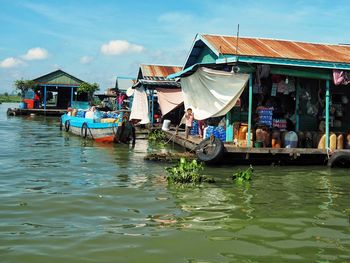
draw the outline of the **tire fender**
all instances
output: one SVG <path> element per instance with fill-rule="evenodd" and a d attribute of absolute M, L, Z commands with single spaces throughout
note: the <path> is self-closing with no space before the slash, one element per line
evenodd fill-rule
<path fill-rule="evenodd" d="M 350 152 L 338 151 L 333 154 L 332 155 L 328 161 L 327 165 L 330 167 L 344 167 L 349 168 L 350 166 Z"/>
<path fill-rule="evenodd" d="M 82 125 L 81 130 L 81 137 L 86 138 L 87 136 L 87 134 L 88 126 L 86 122 L 85 121 Z"/>
<path fill-rule="evenodd" d="M 211 137 L 204 140 L 196 147 L 196 154 L 199 160 L 203 161 L 207 163 L 215 163 L 219 162 L 222 158 L 224 154 L 225 149 L 223 144 L 220 139 L 214 136 L 211 136 Z"/>

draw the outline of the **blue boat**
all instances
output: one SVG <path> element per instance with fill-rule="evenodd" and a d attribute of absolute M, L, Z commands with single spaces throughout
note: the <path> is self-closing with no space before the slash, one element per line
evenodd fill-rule
<path fill-rule="evenodd" d="M 131 124 L 126 118 L 121 119 L 107 119 L 106 122 L 102 118 L 101 122 L 97 122 L 92 119 L 81 117 L 72 116 L 65 114 L 61 116 L 60 128 L 66 131 L 84 138 L 88 138 L 100 142 L 108 143 L 119 142 L 126 143 L 135 140 L 135 133 L 134 128 Z"/>

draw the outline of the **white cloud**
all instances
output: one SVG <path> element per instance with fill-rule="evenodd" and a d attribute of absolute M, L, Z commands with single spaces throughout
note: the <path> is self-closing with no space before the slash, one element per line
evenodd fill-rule
<path fill-rule="evenodd" d="M 28 60 L 39 60 L 46 59 L 48 56 L 48 51 L 46 49 L 38 47 L 30 49 L 29 49 L 26 54 L 22 56 L 23 59 Z"/>
<path fill-rule="evenodd" d="M 87 56 L 82 56 L 80 59 L 80 63 L 83 64 L 88 64 L 93 61 L 93 57 Z"/>
<path fill-rule="evenodd" d="M 23 61 L 17 58 L 11 57 L 9 57 L 1 61 L 0 62 L 0 67 L 3 68 L 12 68 L 20 66 L 24 64 Z"/>
<path fill-rule="evenodd" d="M 101 48 L 101 52 L 106 55 L 119 55 L 129 53 L 141 53 L 144 49 L 144 47 L 140 45 L 134 44 L 131 43 L 125 40 L 112 40 L 107 43 L 102 45 Z"/>

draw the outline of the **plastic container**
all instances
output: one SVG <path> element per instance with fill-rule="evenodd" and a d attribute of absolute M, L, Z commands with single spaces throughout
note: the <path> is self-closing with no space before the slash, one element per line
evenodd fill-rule
<path fill-rule="evenodd" d="M 163 122 L 162 126 L 162 130 L 165 131 L 169 131 L 171 122 L 170 120 L 165 119 Z"/>
<path fill-rule="evenodd" d="M 85 118 L 92 119 L 94 119 L 94 112 L 90 111 L 87 111 L 85 115 Z"/>
<path fill-rule="evenodd" d="M 246 138 L 246 134 L 248 129 L 248 125 L 246 124 L 241 124 L 241 125 L 239 129 L 238 139 L 241 140 L 245 140 Z"/>
<path fill-rule="evenodd" d="M 297 148 L 298 142 L 298 137 L 296 133 L 292 131 L 288 131 L 290 132 L 286 132 L 284 138 L 284 144 L 285 148 Z"/>
<path fill-rule="evenodd" d="M 72 112 L 72 116 L 74 116 L 74 118 L 77 114 L 78 110 L 77 109 L 73 109 Z"/>
<path fill-rule="evenodd" d="M 31 109 L 35 108 L 34 107 L 34 100 L 32 99 L 24 99 L 23 102 L 25 102 L 27 106 L 26 107 L 26 108 Z"/>
<path fill-rule="evenodd" d="M 20 102 L 19 104 L 19 108 L 22 109 L 26 109 L 27 107 L 27 106 L 26 102 Z"/>
<path fill-rule="evenodd" d="M 254 148 L 262 148 L 263 146 L 263 142 L 261 141 L 255 141 L 254 144 Z"/>

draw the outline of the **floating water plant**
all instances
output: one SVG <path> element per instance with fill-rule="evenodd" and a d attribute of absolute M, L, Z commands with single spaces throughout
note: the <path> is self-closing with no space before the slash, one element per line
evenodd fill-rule
<path fill-rule="evenodd" d="M 250 165 L 251 166 L 247 169 L 243 171 L 241 170 L 239 170 L 235 173 L 234 173 L 232 177 L 235 182 L 240 184 L 241 183 L 249 181 L 252 179 L 254 168 Z"/>
<path fill-rule="evenodd" d="M 179 183 L 184 184 L 188 183 L 197 184 L 202 182 L 206 182 L 211 183 L 215 182 L 214 179 L 208 178 L 202 175 L 201 172 L 204 168 L 202 163 L 200 163 L 195 160 L 190 160 L 190 161 L 184 158 L 181 158 L 178 164 L 172 167 L 167 167 L 166 170 L 168 174 L 167 178 L 168 182 L 175 183 Z"/>
<path fill-rule="evenodd" d="M 162 144 L 165 144 L 167 139 L 166 134 L 161 130 L 154 130 L 150 132 L 148 136 L 148 141 L 150 142 Z"/>

